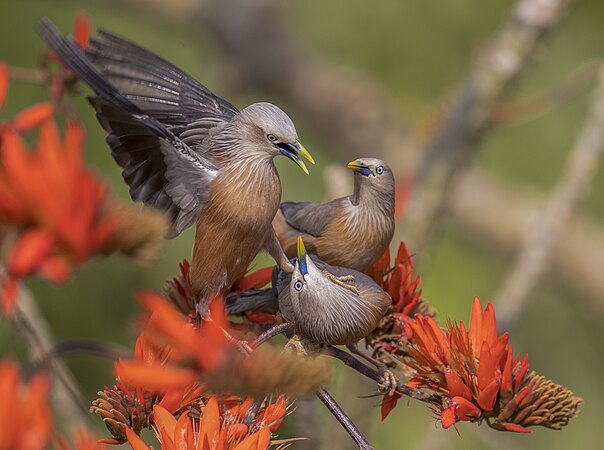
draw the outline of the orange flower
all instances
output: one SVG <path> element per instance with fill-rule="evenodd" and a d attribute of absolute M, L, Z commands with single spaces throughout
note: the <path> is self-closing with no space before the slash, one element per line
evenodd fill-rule
<path fill-rule="evenodd" d="M 89 18 L 85 13 L 80 12 L 75 15 L 73 29 L 73 33 L 74 39 L 82 49 L 86 48 L 88 44 L 88 40 L 90 36 L 91 32 L 91 23 Z"/>
<path fill-rule="evenodd" d="M 271 284 L 273 271 L 275 266 L 270 266 L 258 270 L 252 273 L 247 272 L 240 276 L 240 277 L 236 282 L 231 291 L 258 289 L 263 287 L 270 283 Z"/>
<path fill-rule="evenodd" d="M 50 383 L 49 377 L 44 373 L 35 374 L 28 383 L 20 381 L 18 368 L 13 362 L 5 360 L 0 365 L 0 450 L 42 450 L 47 448 L 51 436 L 52 424 L 52 417 L 48 402 Z"/>
<path fill-rule="evenodd" d="M 396 316 L 410 316 L 419 313 L 434 315 L 434 313 L 429 312 L 427 305 L 421 298 L 422 292 L 419 286 L 421 280 L 421 276 L 415 276 L 415 270 L 412 256 L 404 242 L 401 242 L 395 259 L 393 267 L 389 268 L 390 260 L 390 250 L 388 249 L 381 258 L 372 265 L 365 273 L 370 276 L 387 291 L 393 301 L 392 309 Z"/>
<path fill-rule="evenodd" d="M 8 66 L 4 63 L 0 62 L 0 110 L 2 107 L 8 91 L 9 83 L 9 70 Z"/>
<path fill-rule="evenodd" d="M 231 289 L 231 292 L 237 291 L 252 290 L 259 289 L 272 282 L 272 277 L 275 266 L 270 266 L 258 270 L 252 273 L 247 272 L 241 276 Z M 276 316 L 267 312 L 255 311 L 248 311 L 244 313 L 246 318 L 249 322 L 260 324 L 272 324 L 276 322 Z"/>
<path fill-rule="evenodd" d="M 149 313 L 144 332 L 151 345 L 168 353 L 169 360 L 160 363 L 157 359 L 152 363 L 138 359 L 127 361 L 118 360 L 114 368 L 121 382 L 129 386 L 135 386 L 158 392 L 163 392 L 197 382 L 201 374 L 215 370 L 223 362 L 225 349 L 228 344 L 228 337 L 222 302 L 218 300 L 213 301 L 210 307 L 211 319 L 203 319 L 198 328 L 164 298 L 151 292 L 143 292 L 138 295 L 140 301 Z"/>
<path fill-rule="evenodd" d="M 253 400 L 249 398 L 244 401 L 235 397 L 230 397 L 220 400 L 214 395 L 200 402 L 199 419 L 185 411 L 178 419 L 166 409 L 156 404 L 153 409 L 153 428 L 162 450 L 174 450 L 178 449 L 195 450 L 267 450 L 271 445 L 271 431 L 276 431 L 287 412 L 285 399 L 281 396 L 274 403 L 270 403 L 250 418 L 246 418 Z M 150 450 L 133 430 L 126 429 L 128 440 L 134 450 Z M 249 426 L 243 423 L 244 418 L 250 422 Z"/>
<path fill-rule="evenodd" d="M 7 273 L 2 286 L 4 311 L 10 313 L 14 307 L 14 293 L 17 279 L 36 273 L 56 283 L 65 280 L 72 268 L 100 250 L 114 229 L 114 220 L 106 211 L 108 188 L 98 180 L 94 174 L 82 167 L 82 154 L 83 132 L 79 125 L 72 123 L 67 126 L 63 141 L 60 137 L 56 124 L 46 119 L 40 127 L 36 151 L 30 151 L 12 126 L 4 126 L 0 136 L 0 218 L 3 223 L 0 233 L 0 237 L 11 228 L 16 231 L 16 240 L 8 256 Z M 31 125 L 20 125 L 26 128 Z"/>
<path fill-rule="evenodd" d="M 438 395 L 442 401 L 434 404 L 434 409 L 439 415 L 443 427 L 447 428 L 459 421 L 479 422 L 485 419 L 491 427 L 499 430 L 517 432 L 531 432 L 525 427 L 537 425 L 558 429 L 567 424 L 578 412 L 582 399 L 576 397 L 567 389 L 528 371 L 528 356 L 512 358 L 512 348 L 508 344 L 508 333 L 498 336 L 494 310 L 490 302 L 483 313 L 479 300 L 474 298 L 469 330 L 461 323 L 448 323 L 445 334 L 432 318 L 418 315 L 413 319 L 406 318 L 409 341 L 405 349 L 407 356 L 403 362 L 415 371 L 415 375 L 407 384 L 416 388 L 429 389 Z"/>
<path fill-rule="evenodd" d="M 53 106 L 47 102 L 42 102 L 24 109 L 16 115 L 12 122 L 12 129 L 19 133 L 31 130 L 52 118 L 54 110 Z"/>
<path fill-rule="evenodd" d="M 204 388 L 196 382 L 195 378 L 190 371 L 185 371 L 185 379 L 178 380 L 173 371 L 182 370 L 165 365 L 168 360 L 167 351 L 158 350 L 147 338 L 146 334 L 142 331 L 136 341 L 133 361 L 129 363 L 120 361 L 116 364 L 116 372 L 119 374 L 126 370 L 126 379 L 137 377 L 137 371 L 142 371 L 142 378 L 147 376 L 150 369 L 153 373 L 153 377 L 144 383 L 145 389 L 137 385 L 119 383 L 111 389 L 105 387 L 103 391 L 98 392 L 99 398 L 93 401 L 90 411 L 100 416 L 113 437 L 105 442 L 120 444 L 126 442 L 126 429 L 131 428 L 137 433 L 150 425 L 149 419 L 154 405 L 159 404 L 171 413 L 175 413 L 183 410 L 199 400 L 204 392 Z M 176 378 L 180 383 L 173 382 Z"/>
<path fill-rule="evenodd" d="M 412 256 L 404 242 L 401 241 L 393 267 L 389 268 L 390 264 L 390 250 L 386 251 L 382 257 L 365 272 L 370 276 L 388 292 L 393 302 L 391 312 L 384 317 L 376 329 L 366 339 L 369 344 L 377 352 L 381 351 L 402 356 L 403 345 L 407 339 L 407 334 L 405 330 L 405 319 L 420 314 L 433 317 L 437 314 L 422 297 L 422 291 L 419 287 L 421 277 L 415 275 L 415 269 Z M 387 404 L 395 404 L 395 399 L 384 399 Z M 388 414 L 384 411 L 384 417 Z"/>

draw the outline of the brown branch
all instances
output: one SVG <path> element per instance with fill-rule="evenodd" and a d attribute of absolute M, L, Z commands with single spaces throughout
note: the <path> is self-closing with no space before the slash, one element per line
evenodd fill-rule
<path fill-rule="evenodd" d="M 500 293 L 496 297 L 498 309 L 498 318 L 503 329 L 507 329 L 515 323 L 528 299 L 530 293 L 548 266 L 555 245 L 563 236 L 568 223 L 577 205 L 583 198 L 598 166 L 601 154 L 604 149 L 604 66 L 602 64 L 599 75 L 599 83 L 591 112 L 569 156 L 564 174 L 547 201 L 541 213 L 536 217 L 525 238 L 524 246 L 515 263 L 503 283 Z"/>
<path fill-rule="evenodd" d="M 53 375 L 55 380 L 53 385 L 52 396 L 53 409 L 69 423 L 73 425 L 89 425 L 89 417 L 87 413 L 86 401 L 79 390 L 77 382 L 63 361 L 53 355 L 54 345 L 49 327 L 34 298 L 22 285 L 19 290 L 16 309 L 13 321 L 17 329 L 27 342 L 31 360 L 36 364 L 37 361 L 43 360 L 47 362 L 47 366 Z"/>
<path fill-rule="evenodd" d="M 477 152 L 491 124 L 495 108 L 532 59 L 535 48 L 558 23 L 573 0 L 520 0 L 511 16 L 503 25 L 490 44 L 474 63 L 468 77 L 457 98 L 446 113 L 434 139 L 427 147 L 427 153 L 420 166 L 403 230 L 408 245 L 420 253 L 429 240 L 433 229 L 442 213 L 452 183 L 466 169 Z"/>
<path fill-rule="evenodd" d="M 542 195 L 523 187 L 519 187 L 489 175 L 479 170 L 472 170 L 464 176 L 456 186 L 451 196 L 450 210 L 452 218 L 457 225 L 458 230 L 474 240 L 482 240 L 495 250 L 508 252 L 521 250 L 524 240 L 525 230 L 533 223 L 535 214 L 543 205 Z M 551 263 L 551 274 L 578 293 L 576 299 L 583 302 L 594 312 L 604 317 L 604 279 L 601 275 L 601 267 L 604 267 L 604 234 L 600 225 L 594 221 L 578 214 L 570 218 L 563 240 L 558 240 L 552 250 Z M 505 220 L 501 220 L 502 211 L 505 211 Z"/>

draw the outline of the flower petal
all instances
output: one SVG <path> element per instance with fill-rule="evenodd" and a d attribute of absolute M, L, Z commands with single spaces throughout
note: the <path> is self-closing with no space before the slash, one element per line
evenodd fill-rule
<path fill-rule="evenodd" d="M 52 104 L 46 102 L 42 102 L 27 108 L 15 116 L 12 123 L 13 128 L 18 132 L 28 131 L 46 121 L 50 120 L 54 111 Z"/>
<path fill-rule="evenodd" d="M 8 66 L 4 63 L 0 62 L 0 110 L 2 107 L 8 91 L 9 83 L 9 70 Z"/>

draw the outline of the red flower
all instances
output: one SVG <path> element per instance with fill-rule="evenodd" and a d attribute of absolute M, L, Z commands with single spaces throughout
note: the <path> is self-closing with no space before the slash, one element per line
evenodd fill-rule
<path fill-rule="evenodd" d="M 392 309 L 396 316 L 411 316 L 417 313 L 435 315 L 429 309 L 426 303 L 421 298 L 422 292 L 419 288 L 421 277 L 415 275 L 415 270 L 412 256 L 404 242 L 401 242 L 395 259 L 392 267 L 389 266 L 390 262 L 390 250 L 388 249 L 381 258 L 372 265 L 366 272 L 370 276 L 387 291 L 393 301 Z"/>
<path fill-rule="evenodd" d="M 448 428 L 460 420 L 474 422 L 486 420 L 491 427 L 504 431 L 530 432 L 524 427 L 538 425 L 558 429 L 567 424 L 578 412 L 582 399 L 576 397 L 567 389 L 528 371 L 528 356 L 513 358 L 512 349 L 508 344 L 508 333 L 497 336 L 496 317 L 490 302 L 484 311 L 476 297 L 473 304 L 469 330 L 461 323 L 449 323 L 445 334 L 432 318 L 418 315 L 413 319 L 406 319 L 409 331 L 409 341 L 405 349 L 407 356 L 403 362 L 415 371 L 415 375 L 408 384 L 413 387 L 431 390 L 441 397 L 441 402 L 434 405 L 444 428 Z"/>
<path fill-rule="evenodd" d="M 9 81 L 9 70 L 8 66 L 4 63 L 0 62 L 0 110 L 2 107 L 8 91 Z"/>
<path fill-rule="evenodd" d="M 165 361 L 161 362 L 156 358 L 144 360 L 139 358 L 129 361 L 118 361 L 115 366 L 116 373 L 121 382 L 127 385 L 140 387 L 157 392 L 164 392 L 171 389 L 193 384 L 199 380 L 200 374 L 213 371 L 220 365 L 224 358 L 224 351 L 229 342 L 222 302 L 217 300 L 213 301 L 210 308 L 212 318 L 203 320 L 198 328 L 161 296 L 150 292 L 139 293 L 139 299 L 150 314 L 145 326 L 145 336 L 152 345 L 169 353 L 169 364 Z"/>
<path fill-rule="evenodd" d="M 48 397 L 50 386 L 49 377 L 44 373 L 35 374 L 28 383 L 20 381 L 18 368 L 13 362 L 4 360 L 0 365 L 0 450 L 41 450 L 46 449 L 50 441 L 52 426 L 52 416 L 48 403 Z"/>
<path fill-rule="evenodd" d="M 7 263 L 7 275 L 3 283 L 3 307 L 5 312 L 11 312 L 14 307 L 14 292 L 17 279 L 36 273 L 55 282 L 63 281 L 75 265 L 79 264 L 96 252 L 100 251 L 114 229 L 114 220 L 106 211 L 108 188 L 98 180 L 94 174 L 82 167 L 82 152 L 83 132 L 78 124 L 68 124 L 63 141 L 54 123 L 47 120 L 41 125 L 36 150 L 30 152 L 13 127 L 4 126 L 0 138 L 0 217 L 3 223 L 0 236 L 11 229 L 16 230 L 16 240 L 12 246 Z"/>
<path fill-rule="evenodd" d="M 154 432 L 161 445 L 161 450 L 174 450 L 178 449 L 195 450 L 243 450 L 268 449 L 271 444 L 271 432 L 276 431 L 286 414 L 287 410 L 285 399 L 280 396 L 275 402 L 263 407 L 253 416 L 249 427 L 243 421 L 252 403 L 251 399 L 242 402 L 240 398 L 232 397 L 220 399 L 214 395 L 200 402 L 199 418 L 187 411 L 180 415 L 178 419 L 160 406 L 156 405 L 153 409 Z M 150 450 L 137 434 L 128 428 L 127 433 L 128 440 L 134 450 Z"/>

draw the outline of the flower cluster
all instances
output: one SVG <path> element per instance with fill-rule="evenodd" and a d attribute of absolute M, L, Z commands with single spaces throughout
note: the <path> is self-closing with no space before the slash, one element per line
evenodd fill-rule
<path fill-rule="evenodd" d="M 376 353 L 385 352 L 391 354 L 399 352 L 403 349 L 402 344 L 407 340 L 407 335 L 404 331 L 405 319 L 420 314 L 433 317 L 437 314 L 422 297 L 422 292 L 419 288 L 421 277 L 416 275 L 412 256 L 404 242 L 401 242 L 392 266 L 390 266 L 390 250 L 386 251 L 383 256 L 365 272 L 379 283 L 390 296 L 393 302 L 391 310 L 384 318 L 377 327 L 366 339 L 369 346 L 373 348 Z"/>
<path fill-rule="evenodd" d="M 538 425 L 558 430 L 578 413 L 582 400 L 567 389 L 529 371 L 528 357 L 513 357 L 512 348 L 508 343 L 508 333 L 497 336 L 496 317 L 491 303 L 483 312 L 479 300 L 474 298 L 470 323 L 467 329 L 463 323 L 448 323 L 446 332 L 442 331 L 432 318 L 420 315 L 406 319 L 408 339 L 405 350 L 407 356 L 403 362 L 416 373 L 407 384 L 412 387 L 431 390 L 441 399 L 433 405 L 445 429 L 460 421 L 479 422 L 485 420 L 492 427 L 499 430 L 518 432 L 529 432 L 526 427 Z"/>
<path fill-rule="evenodd" d="M 50 388 L 50 378 L 46 372 L 37 372 L 27 382 L 21 379 L 18 366 L 12 360 L 2 360 L 0 364 L 0 422 L 0 450 L 43 450 L 48 448 L 53 436 L 53 415 L 48 403 Z M 64 436 L 54 436 L 58 450 L 107 450 L 107 447 L 98 442 L 89 432 L 83 429 L 77 429 L 74 433 L 74 445 L 70 445 Z"/>
<path fill-rule="evenodd" d="M 225 397 L 209 396 L 199 400 L 195 406 L 181 414 L 178 419 L 163 407 L 156 404 L 153 408 L 153 430 L 163 450 L 173 450 L 185 448 L 189 450 L 266 450 L 272 445 L 279 445 L 279 448 L 284 448 L 290 440 L 271 442 L 271 433 L 277 431 L 287 412 L 287 402 L 282 396 L 273 401 L 266 401 L 255 411 L 252 398 L 248 398 L 244 401 L 236 397 Z M 134 450 L 150 450 L 137 434 L 130 429 L 126 429 L 128 441 Z"/>
<path fill-rule="evenodd" d="M 48 103 L 43 103 L 22 111 L 10 123 L 0 124 L 0 241 L 4 247 L 6 267 L 1 283 L 1 307 L 6 314 L 14 311 L 18 279 L 36 274 L 54 282 L 62 282 L 68 277 L 73 268 L 98 253 L 108 254 L 117 251 L 142 259 L 150 257 L 165 234 L 166 222 L 162 215 L 148 211 L 142 212 L 130 206 L 120 205 L 109 199 L 109 188 L 91 171 L 84 166 L 82 159 L 84 135 L 81 127 L 74 121 L 68 123 L 62 136 L 53 119 L 53 107 Z M 34 128 L 38 130 L 38 138 L 34 149 L 29 149 L 21 134 Z M 0 65 L 0 97 L 6 90 L 7 67 Z M 139 223 L 134 234 L 132 223 Z"/>
<path fill-rule="evenodd" d="M 0 362 L 0 419 L 0 450 L 14 449 L 31 450 L 42 450 L 46 448 L 50 440 L 52 428 L 52 416 L 48 403 L 48 397 L 50 386 L 50 380 L 46 373 L 38 373 L 27 383 L 20 380 L 18 368 L 15 363 L 7 360 Z"/>

